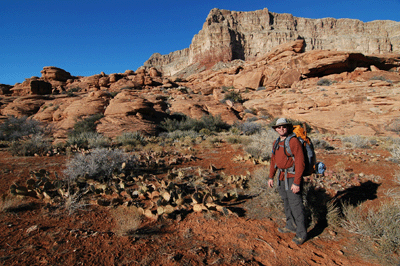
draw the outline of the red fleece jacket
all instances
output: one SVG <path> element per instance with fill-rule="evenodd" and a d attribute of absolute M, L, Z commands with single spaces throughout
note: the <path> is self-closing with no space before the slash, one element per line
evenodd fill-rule
<path fill-rule="evenodd" d="M 303 149 L 299 140 L 295 137 L 290 139 L 289 144 L 292 152 L 294 156 L 294 161 L 292 157 L 288 157 L 285 152 L 283 146 L 284 148 L 284 141 L 280 141 L 277 149 L 274 154 L 272 154 L 271 158 L 270 171 L 269 178 L 273 179 L 276 173 L 278 168 L 283 169 L 290 168 L 295 163 L 295 175 L 288 173 L 287 178 L 294 178 L 294 184 L 300 185 L 302 179 L 302 175 L 305 168 L 305 163 L 304 158 Z M 284 172 L 282 171 L 279 177 L 278 176 L 279 180 L 284 180 Z M 277 168 L 274 168 L 276 164 Z M 276 140 L 273 144 L 275 145 Z"/>

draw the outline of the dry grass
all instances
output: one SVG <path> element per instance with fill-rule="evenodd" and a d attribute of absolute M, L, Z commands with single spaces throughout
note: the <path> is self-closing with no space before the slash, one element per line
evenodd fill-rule
<path fill-rule="evenodd" d="M 387 201 L 378 206 L 380 207 L 366 210 L 362 205 L 357 207 L 345 204 L 343 207 L 343 211 L 345 218 L 342 224 L 344 228 L 350 232 L 357 234 L 361 239 L 365 240 L 366 243 L 363 256 L 374 259 L 385 265 L 394 265 L 396 258 L 392 255 L 400 252 L 400 227 L 398 226 L 400 222 L 400 206 L 397 201 Z"/>
<path fill-rule="evenodd" d="M 130 235 L 140 228 L 141 224 L 142 224 L 143 216 L 138 210 L 135 206 L 128 207 L 124 206 L 119 206 L 119 207 L 111 209 L 110 212 L 116 222 L 116 227 L 115 225 L 114 233 L 119 236 L 125 236 Z"/>
<path fill-rule="evenodd" d="M 366 149 L 371 147 L 370 140 L 366 137 L 361 136 L 357 135 L 353 135 L 355 136 L 351 136 L 341 137 L 342 141 L 346 147 L 351 148 L 357 148 Z"/>
<path fill-rule="evenodd" d="M 73 194 L 71 189 L 68 189 L 68 192 L 64 195 L 63 208 L 66 211 L 67 215 L 71 215 L 78 211 L 79 210 L 84 210 L 90 205 L 88 204 L 83 202 L 82 197 L 83 196 L 82 192 L 76 190 Z"/>
<path fill-rule="evenodd" d="M 4 195 L 1 197 L 0 204 L 0 211 L 3 212 L 11 212 L 14 210 L 18 209 L 22 206 L 26 205 L 26 204 L 25 200 L 21 197 L 17 197 L 9 195 Z"/>
<path fill-rule="evenodd" d="M 258 158 L 265 159 L 269 160 L 271 157 L 273 142 L 277 139 L 278 135 L 277 134 L 274 130 L 270 129 L 250 136 L 251 141 L 252 142 L 243 144 L 244 148 L 243 148 L 247 153 L 251 154 L 254 158 Z"/>
<path fill-rule="evenodd" d="M 342 220 L 343 219 L 342 215 L 341 210 L 334 200 L 331 200 L 327 202 L 326 207 L 327 208 L 326 219 L 328 226 L 330 226 L 334 228 L 337 228 L 341 226 Z"/>
<path fill-rule="evenodd" d="M 268 188 L 268 184 L 269 168 L 260 168 L 253 173 L 249 179 L 247 185 L 246 193 L 252 197 L 243 205 L 247 212 L 246 215 L 247 216 L 254 219 L 273 218 L 282 218 L 284 217 L 282 200 L 276 187 L 272 188 Z"/>

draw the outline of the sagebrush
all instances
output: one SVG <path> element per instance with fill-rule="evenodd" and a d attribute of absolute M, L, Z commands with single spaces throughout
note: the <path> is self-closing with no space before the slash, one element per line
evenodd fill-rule
<path fill-rule="evenodd" d="M 73 180 L 80 176 L 86 176 L 93 179 L 104 180 L 110 178 L 114 170 L 118 170 L 121 171 L 123 163 L 131 167 L 135 165 L 135 158 L 129 155 L 118 149 L 114 149 L 98 148 L 93 150 L 88 154 L 83 154 L 79 153 L 74 156 L 71 160 L 67 162 L 67 166 L 64 172 L 65 177 L 70 180 Z"/>

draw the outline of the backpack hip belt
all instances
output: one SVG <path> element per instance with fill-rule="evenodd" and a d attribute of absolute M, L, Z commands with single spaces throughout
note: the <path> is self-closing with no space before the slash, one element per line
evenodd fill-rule
<path fill-rule="evenodd" d="M 278 187 L 280 184 L 280 175 L 282 171 L 284 172 L 284 176 L 285 188 L 286 191 L 290 189 L 289 188 L 287 176 L 288 173 L 293 174 L 295 174 L 294 167 L 295 167 L 294 165 L 288 168 L 284 169 L 282 169 L 278 168 L 277 172 L 278 176 Z"/>

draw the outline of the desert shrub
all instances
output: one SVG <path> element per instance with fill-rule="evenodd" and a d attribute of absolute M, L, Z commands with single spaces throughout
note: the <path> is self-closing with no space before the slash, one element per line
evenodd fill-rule
<path fill-rule="evenodd" d="M 136 160 L 132 157 L 130 157 L 122 151 L 117 149 L 113 150 L 102 148 L 97 148 L 88 154 L 84 155 L 80 153 L 76 154 L 72 159 L 68 161 L 64 174 L 67 180 L 75 180 L 79 176 L 87 176 L 90 178 L 98 180 L 106 180 L 111 177 L 114 170 L 122 170 L 122 165 L 124 162 L 130 165 L 134 165 Z"/>
<path fill-rule="evenodd" d="M 194 139 L 195 139 L 200 136 L 201 136 L 201 134 L 193 130 L 188 130 L 184 131 L 180 130 L 176 130 L 174 131 L 160 134 L 160 137 L 164 138 L 168 138 L 174 140 L 176 140 L 188 137 Z"/>
<path fill-rule="evenodd" d="M 248 194 L 254 196 L 254 195 L 258 195 L 263 192 L 265 192 L 268 188 L 269 169 L 267 168 L 261 168 L 254 171 L 254 172 L 249 178 L 247 185 L 247 190 Z"/>
<path fill-rule="evenodd" d="M 106 147 L 110 146 L 110 140 L 106 137 L 96 132 L 82 132 L 78 134 L 71 134 L 69 135 L 66 143 L 70 146 L 76 146 L 80 148 L 97 148 Z"/>
<path fill-rule="evenodd" d="M 35 120 L 27 118 L 26 116 L 19 118 L 12 116 L 8 116 L 6 120 L 0 125 L 0 139 L 3 140 L 10 141 L 17 140 L 23 137 L 31 135 L 41 134 L 45 133 L 45 128 L 41 127 L 41 123 Z"/>
<path fill-rule="evenodd" d="M 120 92 L 118 91 L 113 91 L 115 92 L 110 92 L 111 97 L 113 98 L 117 97 L 115 96 Z"/>
<path fill-rule="evenodd" d="M 333 84 L 335 82 L 333 81 L 325 78 L 321 78 L 323 79 L 318 80 L 317 85 L 320 86 L 329 86 Z"/>
<path fill-rule="evenodd" d="M 246 120 L 248 122 L 254 122 L 258 120 L 258 117 L 254 116 L 255 117 L 251 117 Z"/>
<path fill-rule="evenodd" d="M 393 144 L 391 148 L 392 159 L 391 157 L 390 160 L 396 163 L 400 163 L 400 145 Z"/>
<path fill-rule="evenodd" d="M 146 141 L 144 136 L 141 132 L 137 131 L 135 132 L 125 132 L 121 135 L 116 137 L 116 141 L 122 145 L 125 146 L 129 146 L 146 145 Z"/>
<path fill-rule="evenodd" d="M 228 135 L 230 136 L 226 136 L 225 139 L 226 142 L 232 144 L 239 144 L 243 142 L 243 138 L 241 136 L 237 135 Z"/>
<path fill-rule="evenodd" d="M 217 115 L 218 116 L 206 115 L 201 118 L 199 123 L 202 125 L 200 130 L 199 131 L 203 128 L 209 129 L 212 132 L 220 132 L 226 130 L 228 130 L 230 127 L 227 123 L 222 120 L 221 116 Z"/>
<path fill-rule="evenodd" d="M 383 262 L 390 264 L 394 262 L 393 254 L 400 252 L 400 227 L 398 226 L 400 222 L 400 205 L 395 201 L 388 201 L 383 203 L 377 208 L 373 208 L 369 207 L 367 211 L 362 205 L 358 206 L 354 206 L 349 204 L 344 204 L 343 211 L 345 218 L 342 225 L 348 231 L 359 235 L 365 239 L 369 245 L 366 245 L 364 251 L 369 252 L 363 255 L 371 256 Z"/>
<path fill-rule="evenodd" d="M 326 211 L 327 209 L 326 218 L 327 225 L 332 227 L 333 228 L 337 228 L 341 226 L 342 220 L 343 219 L 342 214 L 341 208 L 338 205 L 335 200 L 329 200 L 326 205 Z"/>
<path fill-rule="evenodd" d="M 199 120 L 188 117 L 182 114 L 175 114 L 170 117 L 172 118 L 167 118 L 161 122 L 160 127 L 166 131 L 170 132 L 178 130 L 184 131 L 188 131 L 192 130 L 198 132 L 203 129 L 207 129 L 213 132 L 220 132 L 229 129 L 229 125 L 222 120 L 220 116 L 205 115 Z"/>
<path fill-rule="evenodd" d="M 98 113 L 90 116 L 82 120 L 76 122 L 73 129 L 69 134 L 70 135 L 75 136 L 73 135 L 78 135 L 84 132 L 96 132 L 96 122 L 101 119 L 104 115 L 100 113 Z"/>
<path fill-rule="evenodd" d="M 268 129 L 270 130 L 264 130 L 259 133 L 251 135 L 250 138 L 251 142 L 245 145 L 244 150 L 255 158 L 260 158 L 265 160 L 269 160 L 271 157 L 273 142 L 277 139 L 278 135 L 277 134 L 273 129 Z"/>
<path fill-rule="evenodd" d="M 232 90 L 233 91 L 230 91 L 226 93 L 225 92 L 224 99 L 220 102 L 224 102 L 223 103 L 227 101 L 228 100 L 229 100 L 235 103 L 236 102 L 240 103 L 244 101 L 243 100 L 242 97 L 240 93 Z"/>
<path fill-rule="evenodd" d="M 396 119 L 395 119 L 389 124 L 385 126 L 385 130 L 391 131 L 396 133 L 399 134 L 400 132 L 400 119 L 398 118 Z"/>
<path fill-rule="evenodd" d="M 208 128 L 204 128 L 200 130 L 199 133 L 200 134 L 205 136 L 209 136 L 213 134 L 212 133 L 211 130 L 207 129 Z"/>
<path fill-rule="evenodd" d="M 385 81 L 391 83 L 392 83 L 392 81 L 388 79 L 383 76 L 374 76 L 369 79 L 371 80 L 376 80 Z"/>
<path fill-rule="evenodd" d="M 349 144 L 350 148 L 360 148 L 365 149 L 370 148 L 370 142 L 367 138 L 357 135 L 352 135 L 354 136 L 341 137 L 342 141 L 348 144 Z"/>
<path fill-rule="evenodd" d="M 116 225 L 113 231 L 116 235 L 121 236 L 131 235 L 135 233 L 135 231 L 139 229 L 142 223 L 143 216 L 138 210 L 135 206 L 125 207 L 127 206 L 119 206 L 119 207 L 111 209 L 110 212 L 112 216 L 115 221 Z"/>
<path fill-rule="evenodd" d="M 255 114 L 257 113 L 255 109 L 246 109 L 245 108 L 244 113 Z"/>
<path fill-rule="evenodd" d="M 247 121 L 243 123 L 235 123 L 235 127 L 237 127 L 243 134 L 248 135 L 252 135 L 258 133 L 259 133 L 263 130 L 263 126 L 258 123 L 256 123 L 249 121 Z"/>
<path fill-rule="evenodd" d="M 71 88 L 67 91 L 70 92 L 78 92 L 82 90 L 80 87 L 73 87 L 75 88 Z"/>
<path fill-rule="evenodd" d="M 74 191 L 70 188 L 68 192 L 64 197 L 62 202 L 62 206 L 67 215 L 71 215 L 78 211 L 79 210 L 85 210 L 90 204 L 85 202 L 82 198 L 83 197 L 83 193 L 79 190 Z"/>
<path fill-rule="evenodd" d="M 323 149 L 330 150 L 334 149 L 327 141 L 320 139 L 316 137 L 310 137 L 312 141 L 314 148 L 315 149 Z"/>
<path fill-rule="evenodd" d="M 124 87 L 123 87 L 119 90 L 132 90 L 135 88 L 132 86 L 126 86 Z"/>
<path fill-rule="evenodd" d="M 43 135 L 35 135 L 30 138 L 15 141 L 11 142 L 10 147 L 9 149 L 12 155 L 17 156 L 32 156 L 36 154 L 42 156 L 46 154 L 52 147 L 52 146 L 48 139 L 45 139 Z"/>
<path fill-rule="evenodd" d="M 273 189 L 268 187 L 269 168 L 259 168 L 251 174 L 247 183 L 246 193 L 252 196 L 244 205 L 248 217 L 256 219 L 275 218 L 284 218 L 284 213 L 282 201 L 277 188 L 276 183 Z"/>
<path fill-rule="evenodd" d="M 183 114 L 179 113 L 173 113 L 169 118 L 165 118 L 160 124 L 160 127 L 164 130 L 168 132 L 171 132 L 177 130 L 181 130 L 182 125 L 187 119 L 191 119 L 190 118 Z"/>

